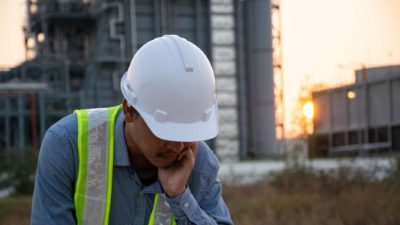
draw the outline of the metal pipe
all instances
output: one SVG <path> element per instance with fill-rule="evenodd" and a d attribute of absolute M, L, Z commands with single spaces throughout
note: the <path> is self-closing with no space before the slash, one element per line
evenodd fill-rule
<path fill-rule="evenodd" d="M 111 18 L 109 22 L 110 29 L 109 31 L 110 35 L 110 39 L 114 40 L 118 40 L 120 43 L 121 63 L 121 71 L 125 71 L 125 47 L 126 45 L 125 40 L 125 36 L 122 34 L 118 34 L 116 30 L 116 27 L 117 23 L 123 23 L 124 19 L 123 4 L 119 2 L 113 2 L 109 3 L 103 3 L 101 10 L 104 10 L 108 8 L 115 7 L 117 8 L 118 13 L 117 18 Z"/>
<path fill-rule="evenodd" d="M 10 98 L 5 98 L 5 137 L 6 149 L 8 150 L 10 147 Z"/>
<path fill-rule="evenodd" d="M 389 115 L 387 129 L 388 142 L 389 142 L 391 146 L 390 147 L 390 151 L 394 150 L 393 149 L 392 136 L 392 130 L 393 112 L 393 107 L 392 102 L 393 104 L 392 91 L 392 82 L 388 77 L 387 80 L 388 89 L 389 107 Z"/>
<path fill-rule="evenodd" d="M 163 35 L 168 33 L 169 24 L 168 21 L 169 17 L 168 15 L 167 8 L 168 0 L 166 3 L 165 0 L 160 0 L 160 4 L 161 24 L 162 32 L 161 32 Z"/>
<path fill-rule="evenodd" d="M 46 116 L 45 103 L 44 93 L 41 91 L 38 93 L 39 97 L 39 112 L 40 118 L 40 134 L 41 140 L 43 140 L 45 133 L 46 130 L 45 121 Z"/>
<path fill-rule="evenodd" d="M 369 102 L 368 104 L 369 96 L 369 92 L 368 85 L 365 79 L 363 78 L 364 93 L 365 99 L 364 97 L 365 102 L 364 100 L 365 106 L 364 104 L 365 110 L 364 108 L 365 116 L 365 126 L 364 131 L 365 143 L 368 144 L 369 144 L 369 112 L 368 114 L 369 107 Z M 363 149 L 360 153 L 361 158 L 362 157 L 366 155 L 366 153 Z M 364 74 L 365 74 L 363 70 L 363 77 L 365 77 Z"/>
<path fill-rule="evenodd" d="M 201 40 L 202 33 L 201 32 L 201 17 L 200 19 L 201 13 L 201 9 L 200 0 L 196 0 L 195 3 L 195 40 L 199 47 L 201 48 L 203 44 L 203 42 Z"/>
<path fill-rule="evenodd" d="M 345 106 L 345 117 L 346 131 L 344 131 L 345 139 L 345 145 L 349 145 L 349 136 L 350 132 L 349 131 L 351 126 L 350 121 L 350 101 L 348 97 L 347 99 L 347 93 L 349 92 L 349 88 L 345 88 L 344 90 Z"/>
<path fill-rule="evenodd" d="M 271 29 L 271 5 L 269 0 L 245 1 L 249 7 L 247 17 L 248 32 L 246 32 L 248 37 L 249 53 L 248 57 L 249 67 L 248 66 L 251 89 L 250 98 L 254 100 L 251 101 L 251 139 L 251 150 L 256 157 L 276 156 L 277 154 L 274 101 L 273 68 L 272 32 Z"/>
<path fill-rule="evenodd" d="M 79 92 L 80 107 L 81 108 L 85 108 L 84 102 L 85 98 L 84 88 L 83 90 L 82 88 Z"/>
<path fill-rule="evenodd" d="M 32 141 L 32 146 L 33 148 L 37 148 L 38 147 L 37 132 L 37 121 L 36 100 L 36 96 L 34 92 L 30 92 L 29 94 L 31 99 L 31 123 Z"/>
<path fill-rule="evenodd" d="M 331 113 L 332 111 L 333 99 L 332 94 L 330 94 L 328 95 L 329 101 L 329 128 L 328 145 L 328 155 L 331 155 L 333 148 L 333 114 Z"/>
<path fill-rule="evenodd" d="M 26 7 L 27 5 L 26 12 L 27 23 L 26 30 L 25 44 L 26 50 L 26 60 L 29 60 L 33 58 L 33 56 L 28 54 L 32 53 L 32 49 L 28 46 L 28 40 L 31 38 L 36 36 L 35 33 L 32 32 L 31 21 L 32 21 L 31 16 L 31 11 L 32 1 L 30 0 L 26 0 Z M 35 41 L 34 46 L 35 52 L 35 56 L 37 53 L 37 40 L 38 39 L 34 38 Z"/>
<path fill-rule="evenodd" d="M 244 49 L 243 30 L 242 12 L 243 2 L 241 1 L 235 1 L 237 11 L 236 16 L 236 22 L 237 30 L 236 34 L 237 46 L 236 48 L 238 53 L 237 56 L 238 63 L 237 64 L 237 71 L 239 86 L 238 94 L 239 100 L 239 118 L 240 128 L 240 157 L 243 159 L 247 157 L 248 151 L 247 146 L 248 148 L 248 129 L 247 106 L 246 95 L 247 97 L 246 87 L 246 83 L 244 67 L 244 54 L 243 47 Z"/>
<path fill-rule="evenodd" d="M 62 59 L 64 62 L 64 76 L 65 74 L 64 78 L 65 86 L 65 90 L 68 94 L 71 90 L 70 73 L 70 62 L 68 57 L 65 53 L 62 58 Z"/>
<path fill-rule="evenodd" d="M 52 40 L 50 40 L 49 31 L 49 25 L 47 21 L 46 10 L 46 8 L 44 7 L 40 7 L 40 17 L 41 23 L 40 21 L 42 32 L 44 33 L 45 37 L 45 39 L 43 43 L 43 55 L 46 55 L 51 54 L 50 44 Z"/>
<path fill-rule="evenodd" d="M 25 141 L 24 130 L 24 124 L 25 120 L 24 116 L 23 99 L 21 95 L 18 95 L 17 99 L 18 113 L 18 136 L 19 134 L 18 141 L 19 150 L 22 151 L 24 147 Z"/>
<path fill-rule="evenodd" d="M 160 28 L 161 20 L 160 15 L 161 11 L 160 6 L 160 0 L 154 0 L 154 10 L 153 8 L 154 15 L 153 13 L 154 19 L 154 35 L 159 37 L 162 32 L 161 31 L 161 26 Z"/>
<path fill-rule="evenodd" d="M 131 27 L 131 39 L 132 57 L 134 56 L 137 50 L 137 29 L 136 12 L 136 5 L 135 0 L 130 0 L 130 9 Z"/>

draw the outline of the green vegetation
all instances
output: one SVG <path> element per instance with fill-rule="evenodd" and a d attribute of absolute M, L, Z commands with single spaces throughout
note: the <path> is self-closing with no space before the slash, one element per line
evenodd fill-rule
<path fill-rule="evenodd" d="M 8 154 L 7 158 L 0 160 L 0 174 L 5 174 L 6 176 L 0 182 L 0 189 L 12 186 L 15 188 L 15 195 L 30 195 L 33 193 L 34 181 L 38 155 L 38 151 L 33 149 L 29 149 L 25 151 L 25 154 L 13 153 L 15 154 Z"/>

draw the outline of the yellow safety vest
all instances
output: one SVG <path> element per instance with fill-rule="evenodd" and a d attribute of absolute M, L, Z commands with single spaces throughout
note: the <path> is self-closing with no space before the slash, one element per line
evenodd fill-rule
<path fill-rule="evenodd" d="M 78 225 L 108 225 L 111 202 L 113 165 L 114 141 L 114 127 L 116 116 L 121 108 L 121 104 L 110 108 L 103 108 L 76 110 L 73 112 L 77 115 L 78 125 L 78 150 L 79 164 L 78 175 L 74 200 L 77 221 Z M 172 211 L 166 202 L 166 198 L 164 194 L 158 192 L 155 196 L 153 208 L 149 220 L 149 225 L 176 224 Z"/>

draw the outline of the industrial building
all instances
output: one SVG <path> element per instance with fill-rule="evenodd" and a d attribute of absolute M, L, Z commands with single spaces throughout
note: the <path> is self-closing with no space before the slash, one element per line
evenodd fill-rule
<path fill-rule="evenodd" d="M 316 114 L 313 123 L 314 131 L 310 138 L 310 152 L 311 156 L 324 156 L 339 155 L 343 154 L 348 155 L 365 156 L 372 153 L 395 152 L 400 152 L 400 66 L 383 66 L 385 67 L 363 68 L 355 72 L 355 83 L 330 89 L 313 92 L 312 96 L 315 107 Z"/>
<path fill-rule="evenodd" d="M 126 70 L 133 55 L 146 42 L 161 35 L 171 33 L 177 34 L 193 42 L 201 48 L 211 60 L 215 71 L 219 110 L 220 131 L 218 137 L 208 142 L 222 160 L 236 160 L 240 158 L 269 156 L 277 153 L 275 128 L 274 105 L 273 62 L 271 25 L 271 2 L 267 0 L 140 0 L 26 0 L 27 19 L 25 28 L 27 61 L 16 67 L 0 73 L 0 148 L 3 153 L 9 151 L 21 151 L 29 146 L 37 149 L 46 131 L 53 123 L 77 108 L 102 107 L 119 104 L 122 99 L 119 87 L 120 78 Z"/>

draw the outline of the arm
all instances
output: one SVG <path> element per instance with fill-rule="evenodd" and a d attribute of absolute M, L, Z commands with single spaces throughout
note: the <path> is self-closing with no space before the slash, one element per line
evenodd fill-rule
<path fill-rule="evenodd" d="M 186 186 L 185 192 L 179 196 L 175 198 L 169 198 L 168 201 L 174 213 L 176 221 L 178 225 L 189 224 L 233 224 L 227 207 L 224 202 L 221 194 L 222 190 L 220 182 L 216 178 L 216 176 L 214 176 L 209 185 L 204 194 L 204 198 L 199 203 L 192 194 L 189 188 Z"/>
<path fill-rule="evenodd" d="M 232 224 L 229 212 L 222 198 L 221 191 L 222 190 L 221 185 L 217 178 L 217 175 L 219 167 L 216 157 L 208 160 L 204 155 L 198 164 L 208 168 L 203 172 L 205 175 L 192 170 L 195 162 L 196 155 L 198 148 L 197 144 L 190 147 L 190 151 L 183 151 L 178 158 L 178 161 L 168 168 L 159 168 L 159 179 L 166 193 L 169 198 L 167 199 L 173 211 L 177 225 L 190 224 Z M 196 184 L 201 191 L 196 199 L 187 185 L 188 179 L 191 172 L 195 174 L 198 177 L 202 177 L 201 181 Z"/>
<path fill-rule="evenodd" d="M 32 206 L 32 216 L 31 220 L 32 225 L 59 224 L 67 224 L 72 225 L 76 224 L 74 206 L 74 174 L 75 164 L 73 154 L 73 150 L 66 136 L 50 129 L 47 132 L 42 143 L 39 156 Z"/>

